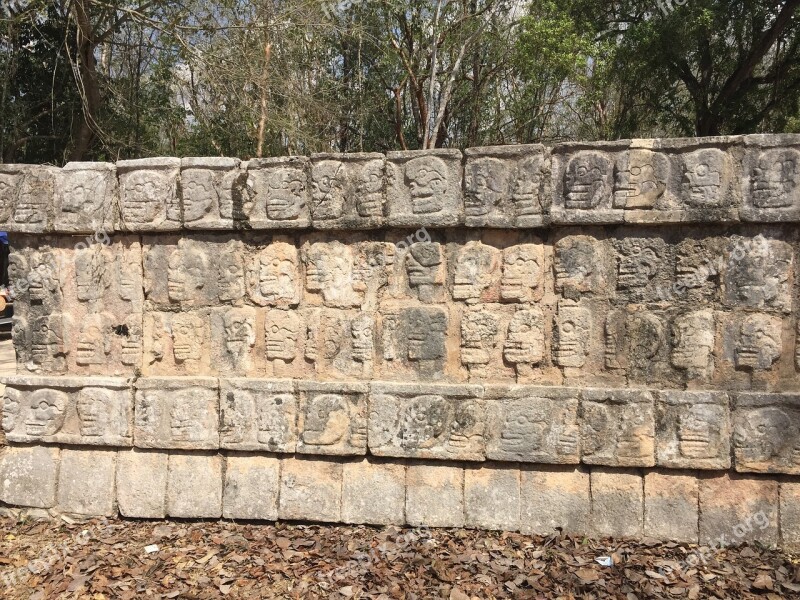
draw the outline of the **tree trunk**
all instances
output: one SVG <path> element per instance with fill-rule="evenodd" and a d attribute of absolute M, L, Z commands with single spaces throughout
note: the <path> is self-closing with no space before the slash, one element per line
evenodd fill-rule
<path fill-rule="evenodd" d="M 94 54 L 96 43 L 93 38 L 93 31 L 89 16 L 88 7 L 89 0 L 75 0 L 74 5 L 76 24 L 76 54 L 75 61 L 77 65 L 73 64 L 77 87 L 82 99 L 83 117 L 78 126 L 73 147 L 69 157 L 69 161 L 80 161 L 84 159 L 95 137 L 96 117 L 102 104 Z"/>

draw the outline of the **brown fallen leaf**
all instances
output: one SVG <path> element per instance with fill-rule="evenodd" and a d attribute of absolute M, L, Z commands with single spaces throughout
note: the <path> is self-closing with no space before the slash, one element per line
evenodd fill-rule
<path fill-rule="evenodd" d="M 764 572 L 758 574 L 753 582 L 753 588 L 761 590 L 773 590 L 773 581 L 770 575 Z"/>

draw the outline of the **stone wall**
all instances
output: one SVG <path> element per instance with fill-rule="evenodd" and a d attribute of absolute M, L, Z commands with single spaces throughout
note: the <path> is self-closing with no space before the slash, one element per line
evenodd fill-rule
<path fill-rule="evenodd" d="M 2 426 L 9 444 L 0 452 L 0 500 L 8 511 L 41 509 L 79 515 L 253 519 L 480 527 L 547 533 L 558 527 L 578 533 L 721 541 L 800 542 L 800 231 L 800 135 L 742 137 L 485 148 L 262 159 L 163 158 L 50 167 L 0 164 L 0 228 L 12 232 L 11 276 L 17 292 L 13 330 L 19 373 L 6 379 Z"/>

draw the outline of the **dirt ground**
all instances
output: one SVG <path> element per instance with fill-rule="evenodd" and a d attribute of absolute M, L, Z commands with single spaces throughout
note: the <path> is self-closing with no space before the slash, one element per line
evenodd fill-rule
<path fill-rule="evenodd" d="M 457 600 L 500 598 L 621 598 L 627 600 L 650 598 L 800 598 L 800 556 L 752 546 L 713 550 L 684 544 L 611 540 L 589 540 L 556 535 L 546 538 L 508 533 L 461 530 L 381 528 L 350 526 L 237 524 L 228 522 L 133 521 L 97 519 L 83 523 L 62 521 L 18 522 L 0 518 L 0 597 L 7 599 L 83 598 L 97 600 L 112 598 L 447 598 Z"/>

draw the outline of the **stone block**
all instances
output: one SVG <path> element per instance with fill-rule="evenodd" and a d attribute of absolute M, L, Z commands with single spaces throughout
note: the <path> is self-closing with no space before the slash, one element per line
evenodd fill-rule
<path fill-rule="evenodd" d="M 581 391 L 583 396 L 580 409 L 581 444 L 582 462 L 588 464 L 612 466 L 654 466 L 655 439 L 654 400 L 652 393 L 642 390 L 605 390 L 588 388 Z"/>
<path fill-rule="evenodd" d="M 437 381 L 444 379 L 446 365 L 451 362 L 448 358 L 448 333 L 450 329 L 450 311 L 442 307 L 424 306 L 387 308 L 381 312 L 382 327 L 381 336 L 381 347 L 386 378 L 400 377 L 408 380 Z"/>
<path fill-rule="evenodd" d="M 325 522 L 339 522 L 341 518 L 343 466 L 337 462 L 298 457 L 281 459 L 281 484 L 279 502 L 279 518 L 289 520 L 305 520 Z"/>
<path fill-rule="evenodd" d="M 12 505 L 48 509 L 55 505 L 60 452 L 57 447 L 33 446 L 0 447 L 0 501 Z"/>
<path fill-rule="evenodd" d="M 91 162 L 70 162 L 65 165 L 57 175 L 55 189 L 55 231 L 67 233 L 93 233 L 100 232 L 107 234 L 113 231 L 116 223 L 117 185 L 116 167 L 113 163 Z"/>
<path fill-rule="evenodd" d="M 565 298 L 578 301 L 584 295 L 600 297 L 608 297 L 611 293 L 615 264 L 613 251 L 609 244 L 590 235 L 577 235 L 567 234 L 556 238 L 553 245 L 555 280 L 555 291 Z"/>
<path fill-rule="evenodd" d="M 520 514 L 520 473 L 518 467 L 509 467 L 492 464 L 466 467 L 464 474 L 464 491 L 465 525 L 469 527 L 510 531 L 519 530 Z"/>
<path fill-rule="evenodd" d="M 461 152 L 453 149 L 440 149 L 420 151 L 398 151 L 386 153 L 388 213 L 386 219 L 386 225 L 400 227 L 454 226 L 463 223 L 462 178 Z"/>
<path fill-rule="evenodd" d="M 186 449 L 216 449 L 220 447 L 218 382 L 215 378 L 203 377 L 186 378 L 174 377 L 140 378 L 136 383 L 134 437 L 135 446 L 141 448 Z"/>
<path fill-rule="evenodd" d="M 48 233 L 52 228 L 54 216 L 54 201 L 55 185 L 60 169 L 42 165 L 3 164 L 0 168 L 0 221 L 4 221 L 3 230 L 16 233 Z"/>
<path fill-rule="evenodd" d="M 276 457 L 230 453 L 227 458 L 223 503 L 223 517 L 227 519 L 269 520 L 274 521 L 278 519 L 278 498 L 280 479 L 279 471 L 280 463 Z"/>
<path fill-rule="evenodd" d="M 308 158 L 293 156 L 249 160 L 247 164 L 247 191 L 248 195 L 243 204 L 244 221 L 251 229 L 280 229 L 309 227 L 311 223 L 309 207 L 310 203 L 309 185 L 307 180 Z"/>
<path fill-rule="evenodd" d="M 297 453 L 323 455 L 365 455 L 367 446 L 367 397 L 369 388 L 367 383 L 345 383 L 300 381 L 298 385 L 300 396 L 300 405 L 298 427 L 300 433 L 297 444 Z"/>
<path fill-rule="evenodd" d="M 788 242 L 759 234 L 754 237 L 734 235 L 729 236 L 726 250 L 724 267 L 721 272 L 722 277 L 723 301 L 725 305 L 734 308 L 741 308 L 790 314 L 792 310 L 792 277 L 795 267 L 795 257 L 793 248 Z M 756 340 L 756 347 L 763 344 L 763 340 Z"/>
<path fill-rule="evenodd" d="M 590 523 L 591 502 L 590 497 L 590 474 L 572 466 L 541 466 L 521 468 L 520 477 L 520 513 L 519 530 L 526 534 L 547 535 L 553 534 L 556 529 L 575 534 L 585 534 Z"/>
<path fill-rule="evenodd" d="M 485 446 L 485 409 L 481 399 L 482 387 L 472 385 L 451 385 L 393 384 L 375 383 L 371 389 L 369 424 L 369 441 L 371 453 L 377 456 L 409 457 L 458 460 L 484 460 Z"/>
<path fill-rule="evenodd" d="M 592 506 L 590 530 L 595 536 L 626 537 L 637 537 L 642 535 L 644 510 L 644 493 L 642 476 L 635 472 L 604 468 L 593 468 L 591 472 L 591 486 Z"/>
<path fill-rule="evenodd" d="M 294 383 L 290 380 L 267 380 L 244 378 L 220 380 L 221 418 L 220 432 L 222 448 L 235 450 L 262 451 L 285 453 L 294 453 L 297 442 L 297 394 Z"/>
<path fill-rule="evenodd" d="M 485 391 L 488 424 L 487 429 L 486 455 L 488 459 L 537 463 L 576 464 L 580 462 L 580 440 L 578 422 L 578 407 L 580 394 L 577 389 L 533 386 L 486 386 Z"/>
<path fill-rule="evenodd" d="M 740 214 L 743 221 L 758 222 L 791 222 L 800 220 L 800 150 L 795 139 L 792 147 L 785 147 L 745 143 L 749 147 L 743 158 L 741 183 L 743 200 Z"/>
<path fill-rule="evenodd" d="M 162 519 L 166 517 L 166 496 L 168 473 L 168 453 L 160 451 L 148 451 L 137 449 L 119 451 L 117 462 L 117 475 L 116 486 L 119 511 L 122 516 L 132 518 L 141 518 Z"/>
<path fill-rule="evenodd" d="M 800 474 L 800 394 L 790 394 L 738 393 L 733 395 L 733 438 L 735 469 L 740 472 Z"/>
<path fill-rule="evenodd" d="M 3 429 L 8 440 L 14 442 L 39 442 L 69 445 L 132 446 L 133 394 L 125 379 L 97 377 L 89 378 L 59 377 L 17 376 L 7 378 L 3 404 Z"/>
<path fill-rule="evenodd" d="M 730 444 L 731 430 L 727 395 L 723 393 L 708 392 L 658 391 L 656 436 L 657 452 L 657 464 L 662 467 L 696 469 L 729 469 L 731 465 L 730 460 Z"/>
<path fill-rule="evenodd" d="M 778 531 L 779 483 L 774 479 L 725 473 L 717 475 L 701 478 L 699 484 L 699 536 L 701 544 L 716 546 L 734 545 L 749 542 L 757 541 L 765 545 L 774 545 L 778 543 Z"/>
<path fill-rule="evenodd" d="M 200 453 L 175 452 L 169 454 L 167 493 L 167 515 L 176 518 L 220 518 L 222 514 L 223 476 L 222 456 Z"/>
<path fill-rule="evenodd" d="M 644 535 L 652 538 L 690 543 L 698 543 L 698 480 L 692 473 L 680 471 L 652 471 L 645 474 L 644 485 L 645 502 L 644 525 Z"/>
<path fill-rule="evenodd" d="M 206 230 L 233 229 L 234 224 L 242 220 L 243 198 L 246 176 L 245 171 L 239 168 L 239 159 L 219 157 L 190 157 L 181 159 L 180 190 L 182 217 L 183 226 L 187 229 L 202 229 Z"/>
<path fill-rule="evenodd" d="M 120 209 L 120 229 L 124 231 L 178 231 L 181 227 L 181 209 L 178 195 L 180 159 L 158 157 L 132 160 L 121 160 L 116 163 L 119 181 Z"/>
<path fill-rule="evenodd" d="M 406 521 L 410 526 L 445 527 L 463 527 L 465 523 L 464 506 L 464 468 L 451 464 L 416 463 L 408 465 L 406 475 Z"/>
<path fill-rule="evenodd" d="M 549 223 L 546 213 L 550 204 L 547 195 L 548 182 L 544 172 L 546 166 L 547 152 L 543 145 L 530 145 L 475 147 L 466 150 L 465 183 L 465 224 L 469 227 L 540 227 Z"/>
<path fill-rule="evenodd" d="M 310 209 L 312 224 L 317 229 L 376 229 L 382 227 L 386 204 L 385 155 L 378 153 L 351 153 L 343 154 L 321 153 L 311 155 L 311 202 Z"/>
<path fill-rule="evenodd" d="M 784 547 L 792 549 L 800 547 L 800 481 L 794 480 L 783 480 L 780 484 L 780 524 L 781 542 Z"/>
<path fill-rule="evenodd" d="M 405 519 L 406 465 L 387 462 L 377 459 L 365 460 L 345 462 L 343 466 L 342 509 L 342 521 L 346 523 L 384 525 L 404 525 Z"/>
<path fill-rule="evenodd" d="M 84 450 L 62 449 L 57 500 L 57 507 L 60 512 L 89 516 L 112 516 L 116 515 L 115 492 L 116 468 L 117 451 L 103 450 Z"/>

